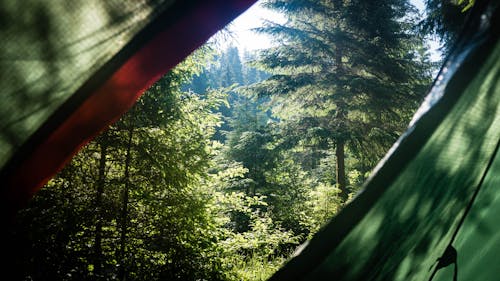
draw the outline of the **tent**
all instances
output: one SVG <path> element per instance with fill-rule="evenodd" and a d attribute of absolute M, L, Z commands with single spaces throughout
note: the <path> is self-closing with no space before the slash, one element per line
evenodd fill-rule
<path fill-rule="evenodd" d="M 494 217 L 500 209 L 500 194 L 493 188 L 500 185 L 500 157 L 498 153 L 500 134 L 500 10 L 498 1 L 477 1 L 470 21 L 454 51 L 443 67 L 428 97 L 414 118 L 406 134 L 400 138 L 366 184 L 364 190 L 349 205 L 312 239 L 304 250 L 274 275 L 270 280 L 454 280 L 496 280 L 500 273 L 494 256 L 500 249 L 500 232 Z M 0 107 L 0 150 L 1 214 L 9 216 L 23 205 L 84 144 L 128 109 L 146 88 L 200 45 L 211 35 L 252 4 L 252 0 L 214 1 L 178 0 L 108 1 L 91 0 L 70 2 L 56 1 L 7 1 L 0 5 L 1 35 L 0 81 L 2 96 Z"/>

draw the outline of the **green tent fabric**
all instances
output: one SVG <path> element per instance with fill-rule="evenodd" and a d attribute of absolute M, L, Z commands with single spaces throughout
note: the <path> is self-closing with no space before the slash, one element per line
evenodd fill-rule
<path fill-rule="evenodd" d="M 0 3 L 0 89 L 1 93 L 0 114 L 0 203 L 2 214 L 13 212 L 25 204 L 40 187 L 63 166 L 79 148 L 121 115 L 131 106 L 144 90 L 185 57 L 252 4 L 255 0 L 210 1 L 198 0 L 112 0 L 108 1 L 92 0 L 65 1 L 57 0 L 44 1 L 34 0 L 18 1 L 12 0 Z"/>
<path fill-rule="evenodd" d="M 443 67 L 429 95 L 412 122 L 406 134 L 397 142 L 366 184 L 363 191 L 336 217 L 313 238 L 299 255 L 292 259 L 269 280 L 450 280 L 499 280 L 500 268 L 497 257 L 500 252 L 500 225 L 497 220 L 500 209 L 500 157 L 498 152 L 500 137 L 500 17 L 498 1 L 477 1 L 473 16 L 458 45 Z"/>

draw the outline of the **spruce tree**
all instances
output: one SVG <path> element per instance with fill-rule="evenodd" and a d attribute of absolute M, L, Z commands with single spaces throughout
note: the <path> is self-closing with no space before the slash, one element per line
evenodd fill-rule
<path fill-rule="evenodd" d="M 259 62 L 262 67 L 273 74 L 268 80 L 252 87 L 251 91 L 261 96 L 271 96 L 275 114 L 288 126 L 300 132 L 312 132 L 318 138 L 330 143 L 336 157 L 336 182 L 343 200 L 347 200 L 348 192 L 345 166 L 346 148 L 369 161 L 382 155 L 406 125 L 409 110 L 415 108 L 423 94 L 423 87 L 428 81 L 425 64 L 416 49 L 421 44 L 409 31 L 412 7 L 405 1 L 397 0 L 371 1 L 271 0 L 265 3 L 265 7 L 285 13 L 288 19 L 284 25 L 270 22 L 258 31 L 272 35 L 280 45 L 262 52 Z"/>

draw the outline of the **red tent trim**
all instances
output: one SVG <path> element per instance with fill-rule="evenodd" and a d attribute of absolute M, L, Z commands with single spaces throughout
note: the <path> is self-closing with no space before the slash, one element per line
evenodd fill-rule
<path fill-rule="evenodd" d="M 161 31 L 129 58 L 100 86 L 94 91 L 58 126 L 52 131 L 37 145 L 31 148 L 31 153 L 16 165 L 10 166 L 10 171 L 2 181 L 5 185 L 2 191 L 3 205 L 11 212 L 15 211 L 24 206 L 39 189 L 64 166 L 81 147 L 116 120 L 130 108 L 146 89 L 203 43 L 212 35 L 253 4 L 257 0 L 238 0 L 230 1 L 217 0 L 213 1 L 200 1 L 190 10 Z"/>

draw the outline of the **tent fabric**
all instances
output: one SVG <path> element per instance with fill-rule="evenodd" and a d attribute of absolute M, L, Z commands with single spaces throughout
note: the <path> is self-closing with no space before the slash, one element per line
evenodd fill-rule
<path fill-rule="evenodd" d="M 496 256 L 500 248 L 500 231 L 497 219 L 500 206 L 500 198 L 498 188 L 500 181 L 500 157 L 498 151 L 500 136 L 500 42 L 499 1 L 477 2 L 473 18 L 466 29 L 463 38 L 440 72 L 429 95 L 412 122 L 406 134 L 397 142 L 366 184 L 363 191 L 337 216 L 312 239 L 300 254 L 291 260 L 269 280 L 275 281 L 280 280 L 432 280 L 453 280 L 454 269 L 451 265 L 438 270 L 438 260 L 450 259 L 449 263 L 454 264 L 451 256 L 442 256 L 447 249 L 457 249 L 457 280 L 497 280 L 500 273 Z"/>
<path fill-rule="evenodd" d="M 497 189 L 500 185 L 500 153 L 497 152 L 494 161 L 492 161 L 491 172 L 487 174 L 480 192 L 474 204 L 476 207 L 471 210 L 470 216 L 467 217 L 455 240 L 454 246 L 457 250 L 457 280 L 498 280 L 500 273 L 500 269 L 498 265 L 498 253 L 500 253 L 500 231 L 498 231 L 498 214 L 500 214 L 500 194 Z M 451 277 L 453 268 L 448 267 L 436 273 L 434 280 L 439 281 L 451 280 Z"/>
<path fill-rule="evenodd" d="M 225 25 L 251 5 L 255 0 L 212 1 L 180 0 L 101 1 L 97 0 L 57 1 L 4 1 L 0 6 L 0 18 L 2 22 L 0 52 L 0 83 L 2 94 L 0 106 L 0 158 L 1 206 L 8 212 L 19 208 L 84 144 L 130 108 L 143 91 Z"/>

